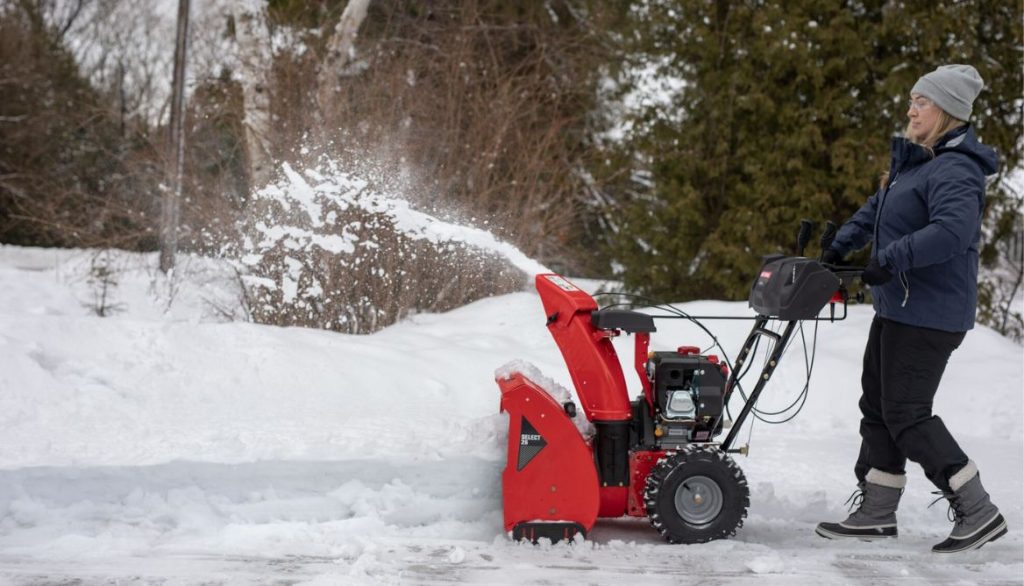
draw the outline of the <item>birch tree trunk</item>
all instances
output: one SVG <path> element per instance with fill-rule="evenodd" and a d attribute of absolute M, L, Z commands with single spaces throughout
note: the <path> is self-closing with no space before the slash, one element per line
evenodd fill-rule
<path fill-rule="evenodd" d="M 272 177 L 273 165 L 270 144 L 271 118 L 270 111 L 269 76 L 272 63 L 272 53 L 270 33 L 267 23 L 265 7 L 261 0 L 249 0 L 234 5 L 235 36 L 239 68 L 238 72 L 243 95 L 245 147 L 251 189 L 258 189 L 266 185 Z"/>
<path fill-rule="evenodd" d="M 326 119 L 327 108 L 331 105 L 333 96 L 339 91 L 341 78 L 346 74 L 346 68 L 353 62 L 355 55 L 355 41 L 360 27 L 366 16 L 370 0 L 349 0 L 327 45 L 327 50 L 318 74 L 318 91 L 317 98 L 320 111 Z"/>

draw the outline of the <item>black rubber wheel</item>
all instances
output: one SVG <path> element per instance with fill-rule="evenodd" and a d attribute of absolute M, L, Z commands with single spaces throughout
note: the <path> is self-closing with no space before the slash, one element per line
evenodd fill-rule
<path fill-rule="evenodd" d="M 668 542 L 686 544 L 701 543 L 733 536 L 742 525 L 749 506 L 749 487 L 741 470 L 731 458 L 715 446 L 692 444 L 677 453 L 660 460 L 648 477 L 645 492 L 645 505 L 651 523 Z"/>

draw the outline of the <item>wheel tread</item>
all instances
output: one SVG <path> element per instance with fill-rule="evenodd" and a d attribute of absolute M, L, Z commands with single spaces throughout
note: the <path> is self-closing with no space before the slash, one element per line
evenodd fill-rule
<path fill-rule="evenodd" d="M 669 543 L 702 543 L 713 540 L 733 537 L 743 525 L 743 521 L 747 516 L 749 504 L 749 488 L 745 477 L 735 461 L 715 446 L 701 444 L 690 444 L 684 449 L 659 460 L 648 476 L 644 494 L 644 501 L 651 524 Z M 676 469 L 688 463 L 697 462 L 702 460 L 723 465 L 734 480 L 741 496 L 740 503 L 741 511 L 735 525 L 731 527 L 719 528 L 712 532 L 685 534 L 677 534 L 663 521 L 658 510 L 658 497 L 661 487 Z"/>

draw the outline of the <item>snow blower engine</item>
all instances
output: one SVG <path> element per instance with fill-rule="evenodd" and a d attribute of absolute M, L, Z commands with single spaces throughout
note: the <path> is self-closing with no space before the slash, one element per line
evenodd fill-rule
<path fill-rule="evenodd" d="M 749 294 L 753 326 L 731 369 L 726 359 L 704 354 L 695 346 L 680 346 L 676 350 L 648 352 L 656 317 L 686 318 L 703 327 L 697 319 L 669 306 L 673 314 L 657 316 L 625 309 L 599 308 L 593 297 L 557 274 L 537 274 L 535 281 L 547 318 L 547 326 L 563 355 L 583 411 L 594 432 L 583 434 L 575 423 L 577 405 L 571 401 L 561 402 L 520 371 L 503 372 L 496 378 L 501 391 L 501 410 L 509 414 L 507 463 L 502 476 L 504 525 L 515 540 L 568 539 L 589 533 L 598 517 L 645 517 L 671 543 L 698 543 L 733 536 L 741 525 L 749 507 L 749 491 L 744 475 L 729 454 L 747 450 L 733 447 L 738 432 L 774 372 L 798 324 L 810 320 L 836 321 L 846 318 L 847 282 L 863 270 L 829 265 L 801 256 L 811 233 L 812 223 L 804 221 L 797 239 L 797 256 L 767 256 Z M 634 367 L 640 381 L 640 394 L 631 401 L 612 339 L 624 332 L 635 336 Z M 761 340 L 767 338 L 766 358 L 755 387 L 746 395 L 739 383 Z M 726 427 L 726 406 L 736 390 L 745 402 L 723 441 L 716 440 Z M 836 233 L 830 221 L 821 240 L 824 251 Z M 828 317 L 819 316 L 828 305 Z M 837 318 L 836 305 L 844 308 Z"/>

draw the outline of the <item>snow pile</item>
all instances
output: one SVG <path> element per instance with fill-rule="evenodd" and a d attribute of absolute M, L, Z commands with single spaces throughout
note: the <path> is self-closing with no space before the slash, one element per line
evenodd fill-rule
<path fill-rule="evenodd" d="M 547 393 L 555 402 L 561 405 L 574 400 L 573 394 L 567 389 L 545 374 L 533 364 L 522 360 L 513 360 L 495 370 L 495 379 L 509 380 L 514 374 L 519 373 L 534 383 Z M 582 409 L 578 409 L 572 417 L 573 424 L 585 439 L 593 437 L 596 431 Z"/>
<path fill-rule="evenodd" d="M 233 252 L 249 293 L 252 314 L 257 322 L 278 325 L 299 325 L 352 333 L 368 333 L 395 322 L 411 312 L 447 310 L 484 296 L 521 289 L 535 274 L 549 271 L 511 245 L 478 228 L 449 223 L 412 208 L 400 195 L 375 190 L 368 181 L 340 169 L 337 163 L 328 160 L 301 173 L 285 163 L 279 180 L 255 194 L 240 250 Z"/>
<path fill-rule="evenodd" d="M 540 299 L 530 291 L 490 297 L 447 313 L 419 313 L 368 337 L 230 322 L 208 308 L 208 299 L 232 299 L 231 283 L 183 270 L 170 311 L 153 255 L 126 257 L 111 299 L 121 310 L 101 319 L 90 307 L 89 252 L 0 248 L 0 583 L 267 583 L 357 584 L 454 583 L 503 584 L 586 582 L 606 586 L 624 583 L 675 584 L 697 581 L 758 584 L 1019 583 L 1024 567 L 1022 371 L 1021 348 L 983 327 L 971 332 L 953 355 L 936 399 L 936 410 L 980 469 L 986 486 L 1007 519 L 1011 533 L 977 552 L 939 558 L 927 551 L 950 531 L 943 506 L 928 508 L 932 487 L 916 466 L 908 467 L 908 487 L 900 507 L 900 539 L 888 543 L 830 542 L 813 535 L 816 522 L 844 518 L 858 445 L 859 364 L 872 314 L 870 307 L 853 307 L 848 321 L 821 325 L 810 395 L 802 413 L 788 424 L 743 426 L 737 443 L 750 443 L 750 457 L 737 457 L 752 490 L 749 515 L 736 538 L 697 546 L 666 545 L 644 519 L 600 520 L 587 539 L 571 547 L 510 543 L 503 529 L 500 482 L 508 440 L 494 371 L 526 370 L 555 395 L 575 394 L 560 353 L 545 326 Z M 805 374 L 798 342 L 781 362 L 761 401 L 766 412 L 787 405 L 801 392 Z M 651 340 L 652 351 L 710 343 L 705 333 L 683 320 L 662 320 Z M 707 322 L 732 355 L 743 344 L 750 322 Z M 680 305 L 690 314 L 749 316 L 746 304 L 705 301 Z M 631 361 L 633 340 L 624 335 L 612 341 L 621 359 Z M 641 392 L 630 364 L 623 364 L 631 394 Z"/>

